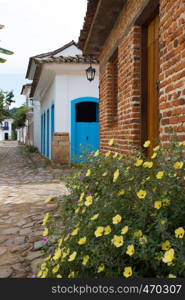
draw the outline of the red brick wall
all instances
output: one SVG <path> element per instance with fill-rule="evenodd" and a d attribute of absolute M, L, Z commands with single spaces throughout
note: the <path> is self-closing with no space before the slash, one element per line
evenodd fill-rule
<path fill-rule="evenodd" d="M 162 0 L 160 6 L 160 77 L 160 90 L 161 94 L 160 101 L 160 110 L 162 117 L 160 127 L 160 133 L 163 144 L 166 144 L 168 139 L 168 130 L 172 128 L 180 135 L 182 140 L 185 140 L 185 0 L 174 0 L 172 1 Z"/>
<path fill-rule="evenodd" d="M 100 97 L 101 149 L 104 151 L 109 150 L 107 143 L 110 138 L 116 139 L 116 145 L 113 151 L 124 152 L 128 152 L 128 144 L 133 142 L 136 146 L 141 144 L 141 100 L 142 96 L 141 87 L 141 27 L 131 24 L 141 8 L 146 4 L 147 0 L 128 0 L 127 4 L 122 11 L 119 19 L 112 31 L 103 48 L 100 58 Z M 168 132 L 169 128 L 174 128 L 183 140 L 185 137 L 185 0 L 160 0 L 160 96 L 159 103 L 161 116 L 160 127 L 160 138 L 165 146 L 168 137 Z M 109 60 L 114 51 L 118 46 L 118 63 L 119 67 L 118 74 L 118 118 L 117 122 L 113 122 L 113 96 L 111 70 L 111 64 Z"/>

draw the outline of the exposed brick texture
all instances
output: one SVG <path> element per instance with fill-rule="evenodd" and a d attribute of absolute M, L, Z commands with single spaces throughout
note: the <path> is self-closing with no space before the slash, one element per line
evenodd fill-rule
<path fill-rule="evenodd" d="M 123 153 L 128 152 L 128 144 L 141 145 L 141 102 L 142 98 L 141 81 L 141 71 L 142 55 L 141 51 L 142 33 L 141 27 L 134 22 L 141 8 L 145 6 L 147 2 L 146 0 L 128 0 L 115 25 L 104 45 L 103 50 L 100 55 L 100 112 L 101 134 L 101 148 L 103 151 L 112 150 L 107 144 L 108 140 L 113 137 L 116 141 L 116 145 L 113 150 Z M 159 29 L 160 69 L 159 77 L 160 81 L 159 111 L 160 113 L 160 141 L 166 146 L 169 138 L 169 129 L 174 129 L 183 141 L 185 138 L 185 0 L 160 0 L 159 4 L 160 25 Z M 112 68 L 110 58 L 117 47 L 118 49 L 118 119 L 114 123 L 113 112 L 113 107 Z"/>

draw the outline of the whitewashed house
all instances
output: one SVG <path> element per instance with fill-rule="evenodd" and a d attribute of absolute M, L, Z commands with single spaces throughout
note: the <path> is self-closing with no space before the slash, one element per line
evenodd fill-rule
<path fill-rule="evenodd" d="M 22 86 L 21 95 L 24 95 L 26 98 L 26 105 L 31 108 L 30 109 L 26 114 L 26 118 L 25 127 L 23 127 L 17 130 L 18 136 L 17 140 L 22 143 L 36 147 L 40 150 L 40 129 L 40 102 L 37 100 L 30 97 L 31 88 L 31 84 L 29 83 Z"/>
<path fill-rule="evenodd" d="M 5 119 L 4 119 L 0 125 L 0 141 L 9 140 L 13 139 L 12 138 L 12 127 L 13 119 L 9 118 Z"/>
<path fill-rule="evenodd" d="M 26 78 L 32 81 L 30 97 L 40 101 L 41 119 L 41 143 L 40 152 L 44 155 L 59 162 L 66 163 L 77 158 L 81 155 L 83 150 L 95 150 L 99 148 L 99 82 L 99 69 L 97 60 L 93 58 L 84 57 L 74 41 L 54 51 L 30 57 Z M 94 80 L 90 83 L 87 79 L 85 70 L 90 66 L 90 61 L 96 72 Z"/>

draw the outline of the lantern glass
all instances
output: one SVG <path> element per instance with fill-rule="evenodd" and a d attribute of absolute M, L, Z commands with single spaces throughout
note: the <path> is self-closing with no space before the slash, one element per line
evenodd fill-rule
<path fill-rule="evenodd" d="M 90 67 L 86 69 L 86 74 L 87 78 L 90 82 L 94 80 L 95 75 L 96 71 L 94 67 L 93 69 L 91 65 Z"/>

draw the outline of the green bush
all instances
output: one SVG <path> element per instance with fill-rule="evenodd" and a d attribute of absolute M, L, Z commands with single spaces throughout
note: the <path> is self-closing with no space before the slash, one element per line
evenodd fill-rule
<path fill-rule="evenodd" d="M 45 263 L 41 265 L 38 277 L 42 278 L 49 277 L 57 278 L 66 277 L 92 278 L 109 277 L 185 277 L 185 203 L 184 182 L 185 178 L 184 167 L 184 152 L 185 141 L 177 144 L 172 143 L 168 151 L 155 146 L 152 158 L 144 159 L 143 153 L 135 153 L 128 157 L 111 152 L 101 155 L 98 151 L 89 157 L 89 162 L 85 164 L 83 169 L 67 181 L 69 193 L 61 204 L 61 216 L 58 222 L 47 214 L 42 224 L 47 226 L 44 231 L 44 235 L 48 242 L 45 247 Z M 147 141 L 144 146 L 148 147 L 151 142 Z M 114 141 L 110 140 L 109 145 L 113 145 Z M 54 237 L 58 239 L 52 243 Z"/>

